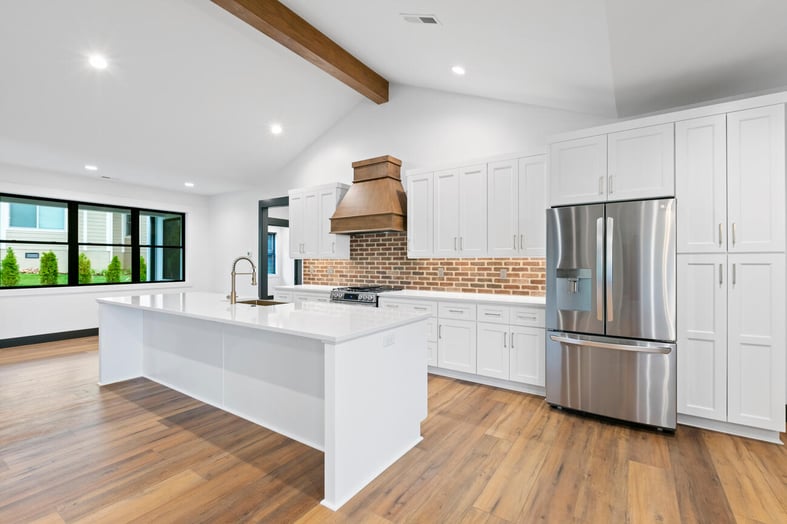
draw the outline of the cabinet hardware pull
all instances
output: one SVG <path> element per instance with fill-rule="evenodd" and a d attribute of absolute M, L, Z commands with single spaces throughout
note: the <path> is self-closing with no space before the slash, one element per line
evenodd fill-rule
<path fill-rule="evenodd" d="M 334 253 L 335 253 L 335 242 L 332 242 L 331 247 L 331 252 Z"/>
<path fill-rule="evenodd" d="M 722 223 L 719 223 L 718 234 L 719 232 L 719 246 L 721 247 L 723 244 L 723 227 Z"/>
<path fill-rule="evenodd" d="M 720 263 L 719 266 L 719 284 L 720 286 L 723 285 L 723 264 Z"/>
<path fill-rule="evenodd" d="M 426 307 L 418 306 L 414 306 L 414 310 L 421 311 L 425 311 L 429 309 Z"/>
<path fill-rule="evenodd" d="M 609 175 L 608 188 L 608 193 L 611 194 L 614 192 L 614 175 Z"/>
<path fill-rule="evenodd" d="M 501 313 L 485 312 L 484 314 L 487 316 L 501 317 Z"/>
<path fill-rule="evenodd" d="M 599 177 L 598 186 L 598 192 L 601 196 L 603 193 L 603 181 L 604 177 L 602 176 Z"/>
<path fill-rule="evenodd" d="M 462 251 L 463 249 L 463 237 L 460 236 L 459 239 L 459 250 Z"/>
<path fill-rule="evenodd" d="M 399 305 L 397 304 L 386 304 L 385 307 L 396 309 L 400 308 L 399 307 Z"/>
<path fill-rule="evenodd" d="M 515 333 L 511 332 L 511 341 L 510 345 L 511 349 L 514 349 L 514 334 Z"/>
<path fill-rule="evenodd" d="M 733 248 L 736 244 L 737 240 L 737 226 L 735 222 L 733 222 L 732 225 L 732 240 Z"/>
<path fill-rule="evenodd" d="M 732 270 L 732 282 L 733 286 L 736 285 L 737 282 L 736 267 L 737 264 L 733 263 Z"/>
<path fill-rule="evenodd" d="M 457 237 L 454 237 L 454 251 L 457 251 Z"/>
<path fill-rule="evenodd" d="M 517 247 L 516 241 L 517 237 L 515 233 L 513 236 L 513 247 L 515 251 Z"/>
<path fill-rule="evenodd" d="M 520 249 L 522 249 L 524 248 L 523 243 L 523 234 L 520 234 Z"/>
<path fill-rule="evenodd" d="M 504 332 L 503 343 L 503 347 L 506 348 L 507 346 L 507 337 L 505 333 Z"/>
<path fill-rule="evenodd" d="M 464 313 L 464 311 L 462 310 L 452 309 L 448 309 L 449 312 L 454 313 Z"/>
<path fill-rule="evenodd" d="M 438 325 L 438 339 L 441 339 L 442 337 L 441 335 L 442 325 Z"/>

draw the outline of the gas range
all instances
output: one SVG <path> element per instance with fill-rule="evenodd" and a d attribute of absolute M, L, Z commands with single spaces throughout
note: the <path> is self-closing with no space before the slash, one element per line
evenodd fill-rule
<path fill-rule="evenodd" d="M 382 286 L 366 285 L 368 286 L 350 287 L 341 287 L 335 288 L 331 291 L 330 298 L 331 302 L 339 302 L 360 304 L 374 307 L 378 307 L 378 302 L 379 294 L 388 291 L 397 291 L 403 289 L 402 287 L 386 286 Z"/>

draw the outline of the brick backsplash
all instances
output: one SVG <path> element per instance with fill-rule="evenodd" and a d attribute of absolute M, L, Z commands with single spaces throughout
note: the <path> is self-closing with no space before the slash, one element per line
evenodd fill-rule
<path fill-rule="evenodd" d="M 368 233 L 352 235 L 350 243 L 350 260 L 303 260 L 303 284 L 342 286 L 373 284 L 401 286 L 405 289 L 543 296 L 545 292 L 545 259 L 539 258 L 407 259 L 406 233 Z M 500 278 L 501 269 L 506 269 L 506 278 Z M 439 270 L 442 266 L 444 275 L 439 277 Z"/>

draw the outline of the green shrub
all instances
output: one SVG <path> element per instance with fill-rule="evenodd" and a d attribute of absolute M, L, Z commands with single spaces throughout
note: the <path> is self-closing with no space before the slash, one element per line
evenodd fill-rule
<path fill-rule="evenodd" d="M 117 256 L 114 256 L 109 264 L 105 273 L 107 283 L 115 283 L 120 282 L 121 276 L 121 264 Z"/>
<path fill-rule="evenodd" d="M 147 266 L 146 261 L 144 257 L 140 257 L 140 279 L 139 277 L 140 282 L 144 282 L 147 281 Z"/>
<path fill-rule="evenodd" d="M 42 254 L 40 262 L 40 269 L 39 274 L 41 285 L 56 285 L 58 276 L 58 264 L 56 255 L 51 251 Z"/>
<path fill-rule="evenodd" d="M 7 287 L 16 286 L 19 282 L 20 277 L 18 264 L 12 248 L 9 245 L 7 252 L 0 265 L 0 286 Z"/>
<path fill-rule="evenodd" d="M 80 253 L 79 257 L 78 266 L 78 280 L 79 284 L 87 284 L 92 282 L 92 277 L 93 275 L 90 260 L 85 253 Z"/>

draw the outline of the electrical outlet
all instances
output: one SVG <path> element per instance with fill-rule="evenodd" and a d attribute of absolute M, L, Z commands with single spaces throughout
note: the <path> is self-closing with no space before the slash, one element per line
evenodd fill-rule
<path fill-rule="evenodd" d="M 507 269 L 503 268 L 501 268 L 500 271 L 500 278 L 502 279 L 506 279 L 507 277 Z"/>
<path fill-rule="evenodd" d="M 333 274 L 334 272 L 334 271 L 333 267 L 328 267 L 327 270 L 327 274 Z"/>
<path fill-rule="evenodd" d="M 443 267 L 438 267 L 438 276 L 439 278 L 443 278 L 445 273 L 445 268 Z"/>

